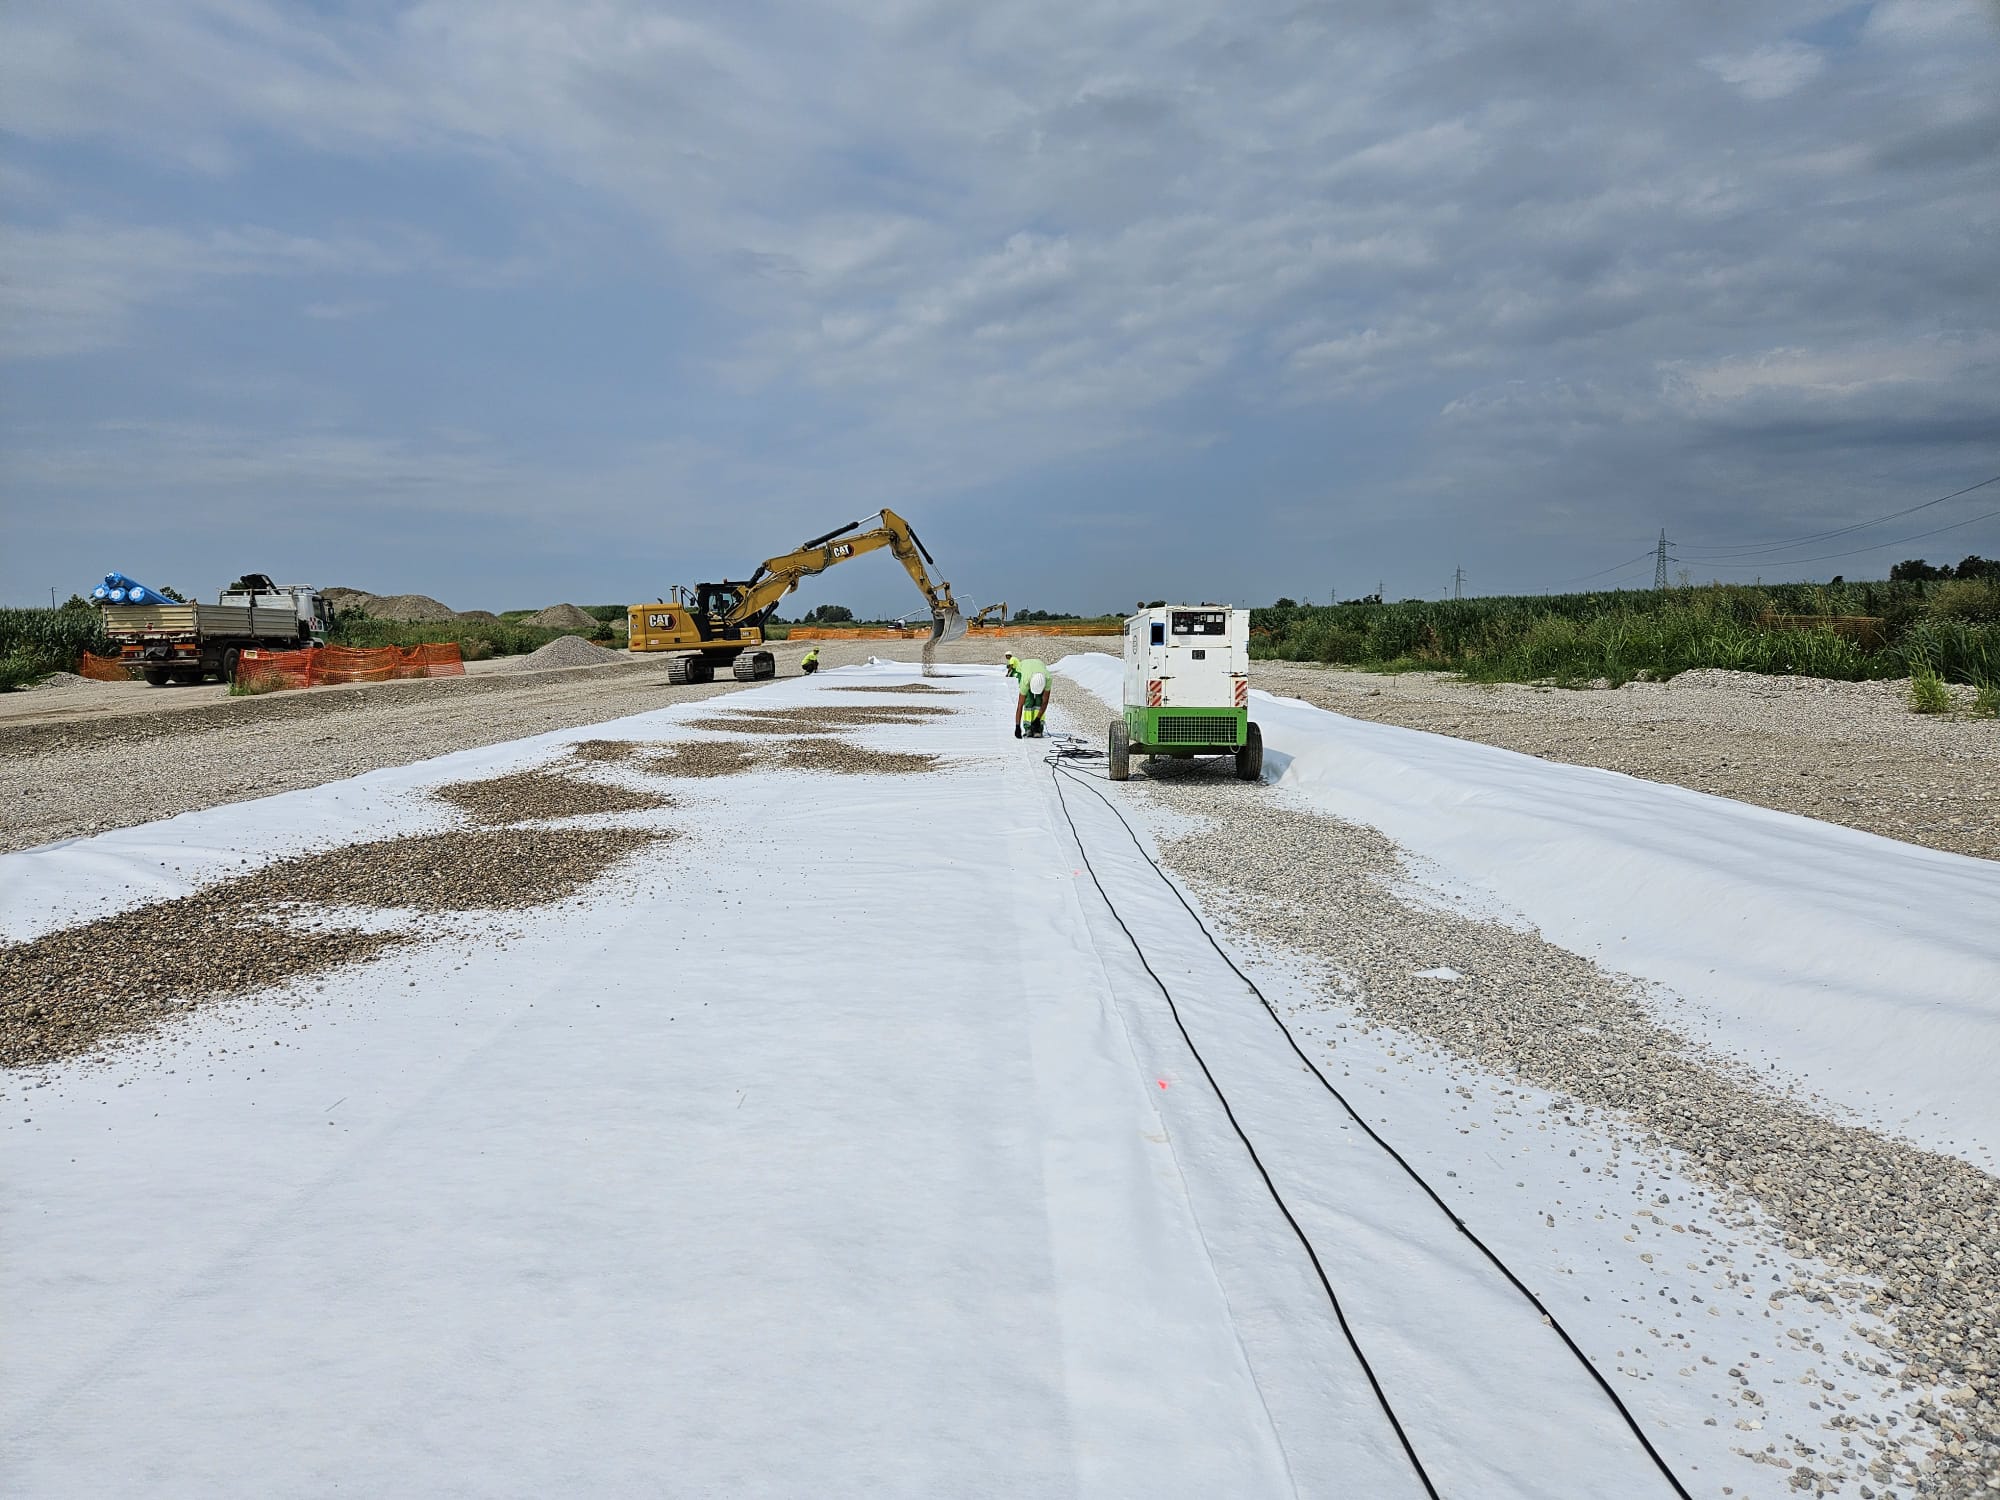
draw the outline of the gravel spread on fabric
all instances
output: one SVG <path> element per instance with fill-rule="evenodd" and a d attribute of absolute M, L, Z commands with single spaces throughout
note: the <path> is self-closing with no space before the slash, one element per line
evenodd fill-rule
<path fill-rule="evenodd" d="M 495 824 L 635 811 L 671 806 L 670 799 L 660 795 L 538 770 L 445 785 L 432 789 L 431 795 L 452 804 L 480 823 Z"/>
<path fill-rule="evenodd" d="M 1677 1150 L 1691 1173 L 1754 1202 L 1796 1253 L 1828 1264 L 1851 1282 L 1754 1287 L 1757 1297 L 1857 1300 L 1895 1330 L 1876 1369 L 1833 1372 L 1851 1390 L 1872 1374 L 1879 1402 L 1907 1399 L 1911 1388 L 1943 1387 L 1946 1399 L 1919 1407 L 1936 1466 L 1922 1475 L 1900 1469 L 1887 1444 L 1874 1442 L 1881 1419 L 1829 1390 L 1830 1425 L 1877 1449 L 1870 1463 L 1846 1465 L 1823 1442 L 1803 1473 L 1911 1485 L 1910 1494 L 1972 1496 L 2000 1469 L 2000 1183 L 1966 1162 L 1828 1119 L 1660 1023 L 1634 984 L 1530 933 L 1400 900 L 1392 888 L 1407 875 L 1397 846 L 1372 828 L 1259 803 L 1244 817 L 1245 787 L 1197 771 L 1131 783 L 1177 813 L 1202 819 L 1208 831 L 1163 841 L 1162 856 L 1239 938 L 1289 949 L 1317 974 L 1328 1009 L 1349 1010 L 1417 1037 L 1481 1069 L 1514 1078 L 1637 1127 L 1643 1142 Z M 1750 1275 L 1730 1271 L 1728 1295 L 1752 1292 Z"/>
<path fill-rule="evenodd" d="M 1451 735 L 1548 759 L 1602 768 L 1741 800 L 1951 852 L 2000 859 L 2000 722 L 1909 712 L 1907 682 L 1845 682 L 1706 669 L 1683 673 L 1663 683 L 1633 682 L 1614 690 L 1569 690 L 1522 684 L 1479 685 L 1436 673 L 1379 674 L 1274 661 L 1255 661 L 1251 686 L 1360 718 Z"/>
<path fill-rule="evenodd" d="M 909 724 L 954 713 L 954 708 L 924 703 L 815 705 L 785 709 L 756 708 L 731 706 L 728 712 L 730 718 L 751 718 L 773 722 L 794 722 L 810 720 L 840 725 L 861 725 L 873 723 Z"/>
<path fill-rule="evenodd" d="M 752 769 L 758 761 L 757 750 L 750 745 L 727 741 L 692 741 L 666 747 L 662 753 L 650 757 L 639 763 L 639 769 L 658 775 L 694 778 L 712 778 L 738 774 Z"/>
<path fill-rule="evenodd" d="M 305 927 L 273 919 L 359 907 L 437 912 L 509 911 L 552 904 L 578 892 L 624 858 L 678 836 L 665 830 L 529 828 L 454 831 L 381 840 L 295 857 L 195 893 L 0 947 L 0 1067 L 19 1067 L 77 1056 L 175 1017 L 192 1005 L 262 991 L 439 934 L 343 930 L 337 917 Z"/>
<path fill-rule="evenodd" d="M 571 753 L 574 758 L 588 762 L 613 763 L 629 760 L 641 747 L 639 742 L 619 740 L 593 739 L 578 742 L 571 746 Z"/>
<path fill-rule="evenodd" d="M 575 894 L 611 865 L 636 852 L 679 836 L 669 830 L 547 828 L 530 826 L 413 835 L 345 846 L 283 862 L 243 882 L 264 901 L 444 911 L 505 910 L 547 905 Z"/>
<path fill-rule="evenodd" d="M 958 695 L 958 689 L 939 688 L 928 681 L 902 684 L 850 685 L 834 685 L 828 690 L 847 693 L 872 693 L 901 694 L 920 693 L 944 695 Z"/>
<path fill-rule="evenodd" d="M 877 774 L 917 774 L 936 770 L 938 758 L 924 754 L 875 750 L 838 739 L 797 739 L 777 747 L 778 763 L 785 768 L 810 772 L 856 775 Z"/>
<path fill-rule="evenodd" d="M 745 715 L 687 720 L 687 727 L 705 731 L 749 735 L 838 734 L 847 725 L 804 719 L 763 718 Z"/>
<path fill-rule="evenodd" d="M 187 1006 L 271 988 L 310 974 L 372 958 L 412 940 L 404 934 L 332 930 L 307 933 L 259 919 L 244 906 L 239 881 L 227 886 L 148 906 L 0 948 L 0 1067 L 15 1068 L 76 1057 L 175 1017 Z"/>

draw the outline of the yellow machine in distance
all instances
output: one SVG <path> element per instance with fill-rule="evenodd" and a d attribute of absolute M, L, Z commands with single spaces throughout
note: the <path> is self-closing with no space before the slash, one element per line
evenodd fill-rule
<path fill-rule="evenodd" d="M 947 581 L 934 583 L 926 566 L 936 564 L 908 524 L 893 512 L 883 509 L 877 526 L 864 532 L 858 520 L 760 564 L 748 580 L 696 584 L 692 589 L 674 588 L 672 599 L 628 606 L 629 650 L 682 652 L 668 663 L 671 683 L 711 682 L 718 667 L 728 665 L 739 682 L 774 677 L 776 659 L 763 646 L 763 625 L 779 602 L 805 578 L 867 552 L 889 548 L 919 587 L 933 616 L 930 645 L 964 636 L 966 628 Z"/>

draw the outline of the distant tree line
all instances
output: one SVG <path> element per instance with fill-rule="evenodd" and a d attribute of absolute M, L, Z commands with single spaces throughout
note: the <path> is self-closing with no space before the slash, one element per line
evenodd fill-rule
<path fill-rule="evenodd" d="M 1955 579 L 1985 579 L 2000 580 L 2000 559 L 1990 560 L 1975 555 L 1966 556 L 1955 568 L 1950 564 L 1933 566 L 1921 559 L 1903 561 L 1891 567 L 1889 576 L 1891 582 L 1923 582 Z"/>

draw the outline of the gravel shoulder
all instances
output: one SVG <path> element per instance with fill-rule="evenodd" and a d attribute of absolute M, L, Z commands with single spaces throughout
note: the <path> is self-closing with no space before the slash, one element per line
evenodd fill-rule
<path fill-rule="evenodd" d="M 327 782 L 457 751 L 723 695 L 747 685 L 727 679 L 704 685 L 669 685 L 664 654 L 603 666 L 541 671 L 500 670 L 509 662 L 481 663 L 465 677 L 351 685 L 232 699 L 220 686 L 153 690 L 141 685 L 85 683 L 0 697 L 0 851 L 15 850 Z M 1006 650 L 1049 656 L 1077 648 L 1075 639 L 967 638 L 939 649 L 939 663 L 998 663 Z M 818 642 L 827 668 L 863 662 L 872 656 L 916 658 L 914 642 Z M 809 644 L 772 643 L 780 676 L 794 676 Z"/>
<path fill-rule="evenodd" d="M 2000 722 L 1910 713 L 1906 683 L 1848 683 L 1711 670 L 1685 673 L 1665 683 L 1634 683 L 1615 690 L 1568 690 L 1513 684 L 1472 684 L 1434 673 L 1378 674 L 1301 664 L 1260 661 L 1252 666 L 1252 685 L 1355 717 L 1464 738 L 1548 759 L 1611 770 L 1815 818 L 1925 846 L 1989 859 L 2000 858 Z"/>

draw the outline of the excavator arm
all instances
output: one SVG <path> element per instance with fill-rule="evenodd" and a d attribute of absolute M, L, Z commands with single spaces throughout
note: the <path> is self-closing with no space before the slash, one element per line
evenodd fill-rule
<path fill-rule="evenodd" d="M 806 578 L 859 555 L 888 547 L 923 594 L 933 619 L 931 644 L 964 636 L 966 628 L 947 581 L 933 581 L 926 565 L 935 563 L 907 523 L 887 508 L 879 513 L 880 525 L 862 532 L 858 521 L 808 542 L 789 553 L 766 560 L 743 586 L 723 622 L 730 627 L 760 624 L 773 608 Z"/>

